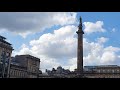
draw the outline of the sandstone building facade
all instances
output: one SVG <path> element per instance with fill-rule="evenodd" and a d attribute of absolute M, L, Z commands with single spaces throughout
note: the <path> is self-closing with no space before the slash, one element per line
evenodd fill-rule
<path fill-rule="evenodd" d="M 5 78 L 9 77 L 10 75 L 9 70 L 10 72 L 10 62 L 11 64 L 10 60 L 11 62 L 11 56 L 13 49 L 13 48 L 9 42 L 7 42 L 5 37 L 1 36 L 0 37 L 0 77 Z"/>
<path fill-rule="evenodd" d="M 40 76 L 38 75 L 42 73 L 40 69 L 39 71 L 40 63 L 40 59 L 30 55 L 18 55 L 14 57 L 11 58 L 11 56 L 13 49 L 12 45 L 8 42 L 7 42 L 5 37 L 1 36 L 0 37 L 0 78 L 37 78 Z"/>
<path fill-rule="evenodd" d="M 39 76 L 40 73 L 41 75 L 41 71 L 39 70 L 40 64 L 40 59 L 30 55 L 18 55 L 14 57 L 13 56 L 12 61 L 10 67 L 10 78 L 38 78 Z"/>
<path fill-rule="evenodd" d="M 84 66 L 84 76 L 88 78 L 120 78 L 120 66 L 114 65 L 101 65 L 99 66 Z"/>

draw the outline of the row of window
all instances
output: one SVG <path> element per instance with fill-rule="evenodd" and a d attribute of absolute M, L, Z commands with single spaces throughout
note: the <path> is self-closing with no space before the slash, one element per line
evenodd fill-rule
<path fill-rule="evenodd" d="M 113 69 L 111 69 L 103 70 L 105 69 L 101 69 L 96 71 L 99 73 L 120 73 L 120 69 L 115 69 L 117 70 Z"/>
<path fill-rule="evenodd" d="M 97 78 L 120 78 L 119 74 L 118 76 L 116 75 L 106 75 L 104 76 L 94 76 Z M 93 75 L 92 77 L 94 77 Z"/>
<path fill-rule="evenodd" d="M 120 78 L 120 76 L 116 76 L 112 75 L 114 76 L 107 76 L 104 78 Z"/>
<path fill-rule="evenodd" d="M 22 78 L 26 77 L 26 72 L 17 70 L 11 70 L 10 75 L 11 76 L 15 77 L 19 77 L 21 78 L 24 77 Z"/>
<path fill-rule="evenodd" d="M 86 77 L 91 78 L 120 78 L 120 75 L 86 75 Z"/>

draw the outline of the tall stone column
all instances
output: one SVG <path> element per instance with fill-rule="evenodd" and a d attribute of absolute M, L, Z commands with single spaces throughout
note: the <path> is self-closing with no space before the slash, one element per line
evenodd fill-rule
<path fill-rule="evenodd" d="M 80 23 L 78 27 L 78 31 L 76 32 L 78 35 L 78 40 L 77 53 L 77 73 L 82 76 L 83 74 L 83 36 L 84 32 L 82 30 L 82 18 L 80 16 Z"/>

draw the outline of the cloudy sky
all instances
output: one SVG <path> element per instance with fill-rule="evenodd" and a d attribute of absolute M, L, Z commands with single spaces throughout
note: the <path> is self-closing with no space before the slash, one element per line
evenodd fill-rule
<path fill-rule="evenodd" d="M 76 68 L 77 58 L 76 59 L 77 53 L 77 36 L 76 32 L 78 29 L 77 27 L 79 23 L 79 18 L 81 15 L 83 22 L 83 30 L 85 34 L 84 35 L 83 41 L 84 55 L 83 60 L 84 58 L 84 65 L 112 65 L 117 64 L 115 65 L 120 65 L 120 42 L 119 38 L 120 32 L 120 23 L 119 19 L 120 13 L 118 12 L 0 12 L 0 35 L 1 35 L 7 38 L 7 41 L 11 43 L 14 49 L 12 56 L 24 54 L 29 54 L 37 57 L 41 59 L 41 65 L 40 67 L 43 72 L 46 68 L 50 70 L 54 67 L 55 68 L 59 66 L 61 66 L 66 69 L 74 70 Z"/>

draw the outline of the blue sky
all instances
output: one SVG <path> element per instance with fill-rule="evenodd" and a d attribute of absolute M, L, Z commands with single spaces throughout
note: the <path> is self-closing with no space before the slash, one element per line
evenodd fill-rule
<path fill-rule="evenodd" d="M 110 38 L 110 41 L 107 43 L 110 45 L 118 46 L 119 47 L 120 46 L 119 41 L 120 24 L 119 20 L 120 14 L 119 12 L 79 12 L 78 14 L 78 18 L 80 16 L 82 16 L 83 20 L 83 22 L 90 22 L 103 21 L 104 22 L 104 26 L 103 26 L 107 31 L 107 33 L 99 33 L 95 34 L 93 33 L 92 35 L 88 36 L 86 36 L 92 39 L 100 36 L 105 36 Z M 111 31 L 114 27 L 116 31 L 117 32 L 111 32 Z"/>
<path fill-rule="evenodd" d="M 120 53 L 119 48 L 120 50 L 120 42 L 119 38 L 120 30 L 120 23 L 119 19 L 120 13 L 118 12 L 71 12 L 73 13 L 65 12 L 29 12 L 21 12 L 17 13 L 13 12 L 5 12 L 7 13 L 0 12 L 0 35 L 6 37 L 8 41 L 12 44 L 14 49 L 13 54 L 13 56 L 19 54 L 30 54 L 37 57 L 41 58 L 41 68 L 45 69 L 46 68 L 50 69 L 53 67 L 62 66 L 65 68 L 69 68 L 72 70 L 76 68 L 76 55 L 77 39 L 77 35 L 75 32 L 77 31 L 77 27 L 80 15 L 82 17 L 83 27 L 84 32 L 85 30 L 84 39 L 84 65 L 114 64 L 118 64 L 119 66 Z M 107 58 L 110 54 L 111 58 Z M 94 61 L 91 60 L 94 59 Z"/>

